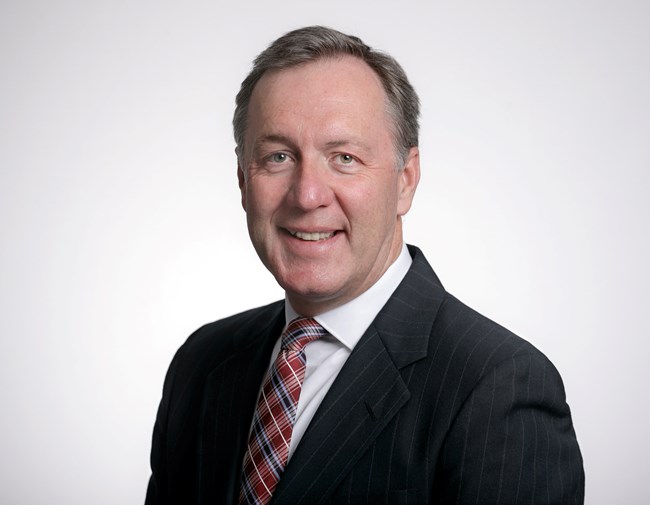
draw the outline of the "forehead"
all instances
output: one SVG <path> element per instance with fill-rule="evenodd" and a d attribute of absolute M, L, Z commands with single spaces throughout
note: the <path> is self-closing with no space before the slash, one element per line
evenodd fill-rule
<path fill-rule="evenodd" d="M 266 122 L 278 120 L 282 118 L 299 120 L 330 114 L 332 121 L 339 115 L 343 117 L 352 116 L 357 118 L 388 123 L 389 119 L 387 114 L 388 104 L 385 92 L 378 76 L 364 61 L 351 56 L 343 56 L 323 59 L 264 74 L 253 90 L 248 112 L 249 127 L 259 126 L 260 121 Z"/>

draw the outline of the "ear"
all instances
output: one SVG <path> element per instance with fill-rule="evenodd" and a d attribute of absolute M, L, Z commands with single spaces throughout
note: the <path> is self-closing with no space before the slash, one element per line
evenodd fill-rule
<path fill-rule="evenodd" d="M 398 216 L 403 216 L 409 211 L 412 204 L 413 198 L 420 179 L 420 168 L 419 151 L 418 147 L 412 147 L 409 151 L 405 164 L 398 174 L 398 199 L 397 212 Z"/>
<path fill-rule="evenodd" d="M 246 177 L 240 161 L 238 156 L 237 170 L 237 174 L 239 187 L 241 195 L 241 202 L 242 206 L 245 211 L 247 210 L 246 205 L 247 198 L 246 197 Z"/>

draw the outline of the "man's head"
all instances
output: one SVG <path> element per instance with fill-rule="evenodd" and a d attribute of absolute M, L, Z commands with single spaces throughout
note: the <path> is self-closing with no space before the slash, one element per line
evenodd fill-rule
<path fill-rule="evenodd" d="M 380 80 L 387 98 L 386 107 L 393 122 L 396 152 L 398 163 L 403 163 L 410 148 L 418 146 L 419 128 L 419 100 L 403 69 L 396 60 L 389 55 L 369 47 L 360 38 L 321 26 L 313 26 L 294 30 L 277 39 L 254 60 L 253 68 L 242 83 L 236 98 L 236 107 L 233 120 L 234 137 L 238 156 L 243 155 L 249 103 L 256 84 L 265 73 L 277 71 L 320 60 L 348 55 L 364 61 L 376 74 Z"/>
<path fill-rule="evenodd" d="M 260 258 L 286 292 L 294 308 L 303 315 L 315 315 L 340 305 L 361 294 L 377 281 L 399 254 L 402 242 L 401 216 L 409 210 L 419 178 L 419 155 L 417 145 L 417 99 L 401 68 L 389 57 L 381 55 L 401 76 L 393 83 L 402 83 L 408 89 L 388 91 L 382 75 L 367 63 L 367 54 L 378 55 L 358 40 L 328 29 L 317 27 L 291 32 L 272 44 L 256 61 L 256 66 L 242 85 L 234 120 L 238 149 L 238 176 L 251 239 Z M 413 98 L 405 112 L 392 102 L 389 94 L 402 97 L 410 94 Z M 306 54 L 305 45 L 311 47 L 312 57 L 297 59 L 293 54 Z M 399 117 L 411 117 L 408 127 L 397 126 Z M 356 52 L 336 50 L 345 40 Z M 283 64 L 278 54 L 285 55 L 292 64 Z M 315 48 L 320 48 L 321 56 L 315 57 Z"/>

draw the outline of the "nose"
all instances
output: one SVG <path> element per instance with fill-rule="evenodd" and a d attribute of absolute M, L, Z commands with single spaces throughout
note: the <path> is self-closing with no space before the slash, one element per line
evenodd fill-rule
<path fill-rule="evenodd" d="M 334 194 L 331 176 L 325 163 L 318 159 L 302 159 L 296 168 L 292 177 L 290 191 L 288 192 L 289 204 L 304 211 L 309 211 L 330 205 L 334 199 Z"/>

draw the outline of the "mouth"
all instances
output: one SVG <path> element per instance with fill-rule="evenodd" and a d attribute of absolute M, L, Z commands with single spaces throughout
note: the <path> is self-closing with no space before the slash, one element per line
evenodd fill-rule
<path fill-rule="evenodd" d="M 308 241 L 319 241 L 326 240 L 330 238 L 336 234 L 336 231 L 330 232 L 308 232 L 294 231 L 288 230 L 291 235 L 292 236 L 301 240 Z"/>

